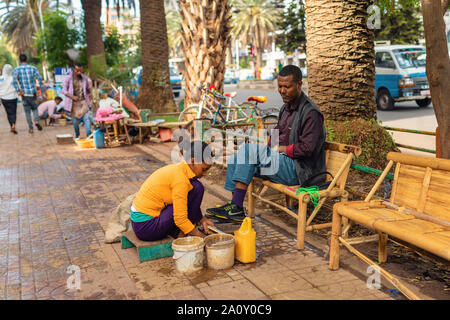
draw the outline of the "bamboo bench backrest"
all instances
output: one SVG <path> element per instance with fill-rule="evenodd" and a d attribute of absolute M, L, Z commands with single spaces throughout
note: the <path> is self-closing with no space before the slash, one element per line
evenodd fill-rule
<path fill-rule="evenodd" d="M 450 160 L 427 157 L 407 155 L 398 153 L 389 153 L 386 159 L 394 161 L 396 165 L 390 201 L 395 204 L 421 212 L 446 220 L 450 221 Z"/>
<path fill-rule="evenodd" d="M 327 141 L 325 147 L 326 171 L 330 172 L 335 177 L 346 160 L 349 154 L 350 153 L 357 156 L 361 154 L 361 149 L 358 147 L 337 143 Z M 345 186 L 350 168 L 351 162 L 350 161 L 337 181 L 336 186 L 337 187 L 344 190 Z M 327 175 L 326 181 L 330 181 L 334 179 L 328 175 Z"/>

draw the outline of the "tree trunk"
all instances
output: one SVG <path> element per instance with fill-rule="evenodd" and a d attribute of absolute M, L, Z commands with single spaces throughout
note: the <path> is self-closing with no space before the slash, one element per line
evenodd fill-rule
<path fill-rule="evenodd" d="M 39 28 L 37 24 L 35 15 L 34 14 L 32 6 L 31 8 L 31 4 L 28 0 L 27 3 L 27 7 L 29 11 L 29 14 L 31 18 L 33 25 L 35 33 L 37 33 L 39 32 Z"/>
<path fill-rule="evenodd" d="M 422 11 L 425 35 L 427 56 L 426 63 L 426 70 L 428 81 L 430 85 L 433 107 L 437 120 L 440 133 L 440 145 L 442 158 L 450 159 L 450 59 L 448 53 L 447 43 L 445 31 L 445 25 L 443 17 L 447 8 L 441 6 L 441 1 L 431 0 L 421 0 Z M 447 3 L 442 0 L 442 4 Z"/>
<path fill-rule="evenodd" d="M 136 105 L 141 109 L 150 109 L 156 113 L 175 111 L 175 105 L 172 90 L 170 84 L 169 61 L 169 48 L 168 43 L 166 21 L 164 9 L 164 0 L 148 0 L 144 1 L 139 1 L 140 5 L 141 23 L 141 32 L 142 72 L 142 83 L 140 87 Z"/>
<path fill-rule="evenodd" d="M 257 46 L 255 52 L 256 60 L 255 64 L 256 74 L 259 76 L 256 78 L 260 79 L 261 78 L 261 74 L 260 70 L 262 66 L 262 56 L 263 48 L 259 48 Z"/>
<path fill-rule="evenodd" d="M 227 47 L 226 52 L 226 66 L 231 68 L 233 63 L 232 50 L 231 45 L 231 41 L 230 43 Z"/>
<path fill-rule="evenodd" d="M 104 46 L 100 21 L 101 11 L 101 0 L 80 0 L 84 11 L 84 22 L 86 30 L 87 52 L 89 73 L 92 79 L 95 79 L 97 76 L 106 77 L 106 62 Z"/>
<path fill-rule="evenodd" d="M 356 118 L 370 119 L 376 117 L 376 110 L 374 86 L 375 71 L 374 62 L 374 38 L 373 31 L 367 28 L 367 11 L 370 1 L 362 0 L 306 0 L 305 8 L 306 12 L 307 59 L 308 73 L 308 85 L 309 95 L 323 112 L 325 117 L 330 120 L 340 120 Z"/>
<path fill-rule="evenodd" d="M 223 83 L 225 72 L 225 56 L 226 49 L 230 44 L 230 21 L 231 17 L 230 12 L 230 7 L 226 0 L 180 0 L 181 15 L 182 21 L 182 45 L 185 58 L 186 69 L 185 78 L 186 82 L 185 91 L 185 106 L 194 103 L 199 103 L 202 94 L 199 88 L 202 84 L 214 85 L 219 92 L 223 92 Z"/>

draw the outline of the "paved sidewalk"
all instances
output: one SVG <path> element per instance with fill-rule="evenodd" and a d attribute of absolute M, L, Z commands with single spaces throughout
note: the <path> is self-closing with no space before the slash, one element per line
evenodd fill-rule
<path fill-rule="evenodd" d="M 328 261 L 312 250 L 296 251 L 294 237 L 261 219 L 256 219 L 254 226 L 257 233 L 257 262 L 252 264 L 236 263 L 232 268 L 222 271 L 206 270 L 192 275 L 184 275 L 177 272 L 172 258 L 164 258 L 139 264 L 136 249 L 121 250 L 121 243 L 107 244 L 103 242 L 105 228 L 113 209 L 130 194 L 136 192 L 148 175 L 165 164 L 156 153 L 151 155 L 138 145 L 108 149 L 80 149 L 75 145 L 57 145 L 55 135 L 59 133 L 73 133 L 72 127 L 46 127 L 30 136 L 27 132 L 23 109 L 18 107 L 18 135 L 10 134 L 3 107 L 0 111 L 0 299 L 240 299 L 391 299 L 389 295 L 377 290 L 369 290 L 364 279 L 356 276 L 343 268 L 333 272 L 328 270 Z M 66 271 L 71 264 L 80 268 L 81 290 L 68 289 L 67 282 L 71 274 Z M 202 207 L 210 206 L 223 201 L 207 193 Z"/>

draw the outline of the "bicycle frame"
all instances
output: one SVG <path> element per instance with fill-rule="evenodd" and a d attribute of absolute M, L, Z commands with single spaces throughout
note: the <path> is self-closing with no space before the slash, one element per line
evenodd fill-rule
<path fill-rule="evenodd" d="M 243 112 L 244 109 L 230 97 L 221 95 L 217 98 L 225 98 L 225 104 L 222 104 L 222 102 L 215 99 L 214 98 L 217 94 L 207 89 L 203 89 L 204 91 L 202 98 L 199 104 L 199 108 L 197 112 L 196 117 L 198 119 L 200 118 L 203 110 L 203 108 L 207 108 L 206 105 L 210 106 L 210 111 L 213 111 L 214 113 L 212 124 L 216 124 L 219 116 L 224 123 L 234 123 L 242 121 L 243 119 L 248 120 L 249 116 Z M 236 119 L 230 119 L 231 115 L 231 111 L 234 109 L 241 116 Z M 259 112 L 257 107 L 258 103 L 256 101 L 252 108 L 252 113 L 255 112 L 257 116 L 259 116 Z M 225 118 L 220 111 L 223 110 L 226 109 L 226 113 Z M 217 107 L 213 104 L 217 104 Z"/>

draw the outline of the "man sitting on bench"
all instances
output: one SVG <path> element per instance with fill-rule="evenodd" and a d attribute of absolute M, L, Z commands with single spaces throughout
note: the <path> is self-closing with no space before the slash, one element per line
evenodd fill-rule
<path fill-rule="evenodd" d="M 284 103 L 280 110 L 278 125 L 273 129 L 279 131 L 279 140 L 273 139 L 273 130 L 269 146 L 245 143 L 236 154 L 231 156 L 227 164 L 225 189 L 233 192 L 231 201 L 220 207 L 207 209 L 208 213 L 219 218 L 241 221 L 245 218 L 246 213 L 243 207 L 244 200 L 248 186 L 254 176 L 268 178 L 273 182 L 285 185 L 301 185 L 308 180 L 310 186 L 324 181 L 325 176 L 319 174 L 325 172 L 325 145 L 326 133 L 324 125 L 324 118 L 320 110 L 302 91 L 302 74 L 299 67 L 292 65 L 284 66 L 278 76 L 278 90 Z"/>
<path fill-rule="evenodd" d="M 209 232 L 208 226 L 214 226 L 213 222 L 203 216 L 200 208 L 204 192 L 204 187 L 198 179 L 205 175 L 212 163 L 212 157 L 210 149 L 206 143 L 201 141 L 193 141 L 183 152 L 185 161 L 175 164 L 171 164 L 158 169 L 150 175 L 141 187 L 132 203 L 130 215 L 133 230 L 139 239 L 145 241 L 155 241 L 163 239 L 169 235 L 175 238 L 182 237 L 186 235 L 205 237 Z M 205 234 L 196 228 L 196 224 L 202 224 Z"/>

